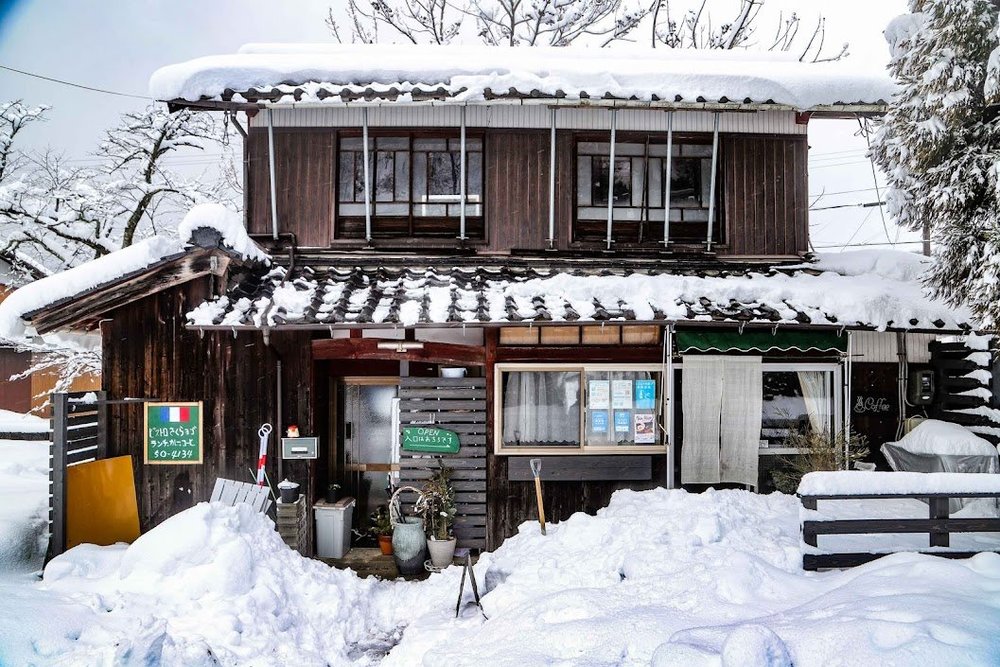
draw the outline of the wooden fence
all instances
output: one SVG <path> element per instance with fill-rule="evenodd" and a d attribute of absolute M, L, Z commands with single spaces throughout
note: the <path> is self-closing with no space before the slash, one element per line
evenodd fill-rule
<path fill-rule="evenodd" d="M 437 468 L 439 458 L 453 470 L 452 483 L 456 493 L 457 514 L 454 529 L 458 547 L 486 548 L 486 378 L 415 378 L 405 377 L 400 379 L 400 426 L 432 426 L 457 432 L 460 442 L 459 451 L 453 455 L 431 455 L 400 451 L 400 484 L 419 487 Z M 403 502 L 411 504 L 416 499 L 402 494 Z"/>
<path fill-rule="evenodd" d="M 69 466 L 105 458 L 107 449 L 107 405 L 105 393 L 94 391 L 51 394 L 51 424 L 52 438 L 50 448 L 49 485 L 49 544 L 46 561 L 64 552 L 66 548 L 66 471 Z"/>
<path fill-rule="evenodd" d="M 949 508 L 951 498 L 1000 498 L 1000 492 L 951 492 L 945 493 L 840 494 L 821 495 L 799 494 L 803 507 L 808 510 L 817 510 L 819 501 L 903 499 L 925 500 L 928 504 L 929 518 L 882 518 L 803 520 L 801 526 L 803 543 L 817 549 L 819 535 L 865 535 L 926 533 L 929 537 L 929 548 L 950 548 L 952 534 L 971 533 L 1000 533 L 1000 518 L 951 518 Z M 888 553 L 827 552 L 829 553 L 803 553 L 803 570 L 854 567 L 882 557 Z M 918 552 L 949 558 L 969 558 L 979 551 L 925 551 Z"/>

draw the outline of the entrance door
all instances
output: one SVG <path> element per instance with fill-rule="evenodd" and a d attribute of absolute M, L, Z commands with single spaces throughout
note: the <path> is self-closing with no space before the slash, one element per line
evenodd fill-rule
<path fill-rule="evenodd" d="M 365 378 L 357 380 L 346 379 L 339 394 L 343 397 L 341 428 L 343 463 L 345 493 L 357 499 L 354 514 L 354 526 L 360 530 L 367 528 L 368 516 L 380 505 L 387 504 L 389 499 L 388 488 L 398 469 L 398 378 Z"/>

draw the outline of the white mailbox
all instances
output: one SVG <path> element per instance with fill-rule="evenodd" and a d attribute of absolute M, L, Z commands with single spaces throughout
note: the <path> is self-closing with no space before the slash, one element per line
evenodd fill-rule
<path fill-rule="evenodd" d="M 281 438 L 282 452 L 282 458 L 287 460 L 304 459 L 316 459 L 318 456 L 318 437 L 303 437 L 291 438 L 285 437 Z"/>

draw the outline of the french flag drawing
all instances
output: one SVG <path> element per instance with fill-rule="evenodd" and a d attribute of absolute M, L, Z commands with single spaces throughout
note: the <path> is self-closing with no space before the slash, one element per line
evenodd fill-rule
<path fill-rule="evenodd" d="M 160 407 L 160 416 L 161 422 L 170 423 L 188 423 L 190 420 L 190 407 L 181 407 L 173 406 L 171 407 Z"/>

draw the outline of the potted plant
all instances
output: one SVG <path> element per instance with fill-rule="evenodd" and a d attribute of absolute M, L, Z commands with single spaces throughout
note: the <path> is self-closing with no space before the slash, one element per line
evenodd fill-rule
<path fill-rule="evenodd" d="M 452 469 L 445 466 L 439 459 L 439 467 L 422 487 L 416 510 L 424 517 L 424 525 L 428 535 L 428 547 L 433 565 L 438 568 L 443 568 L 452 564 L 456 543 L 452 530 L 456 513 L 455 493 L 450 480 Z"/>
<path fill-rule="evenodd" d="M 381 505 L 369 516 L 369 533 L 377 538 L 379 547 L 383 555 L 393 555 L 393 550 L 392 541 L 393 525 L 388 507 L 385 505 Z"/>
<path fill-rule="evenodd" d="M 325 501 L 330 504 L 335 503 L 339 498 L 339 491 L 341 487 L 337 482 L 328 484 L 325 496 Z"/>

